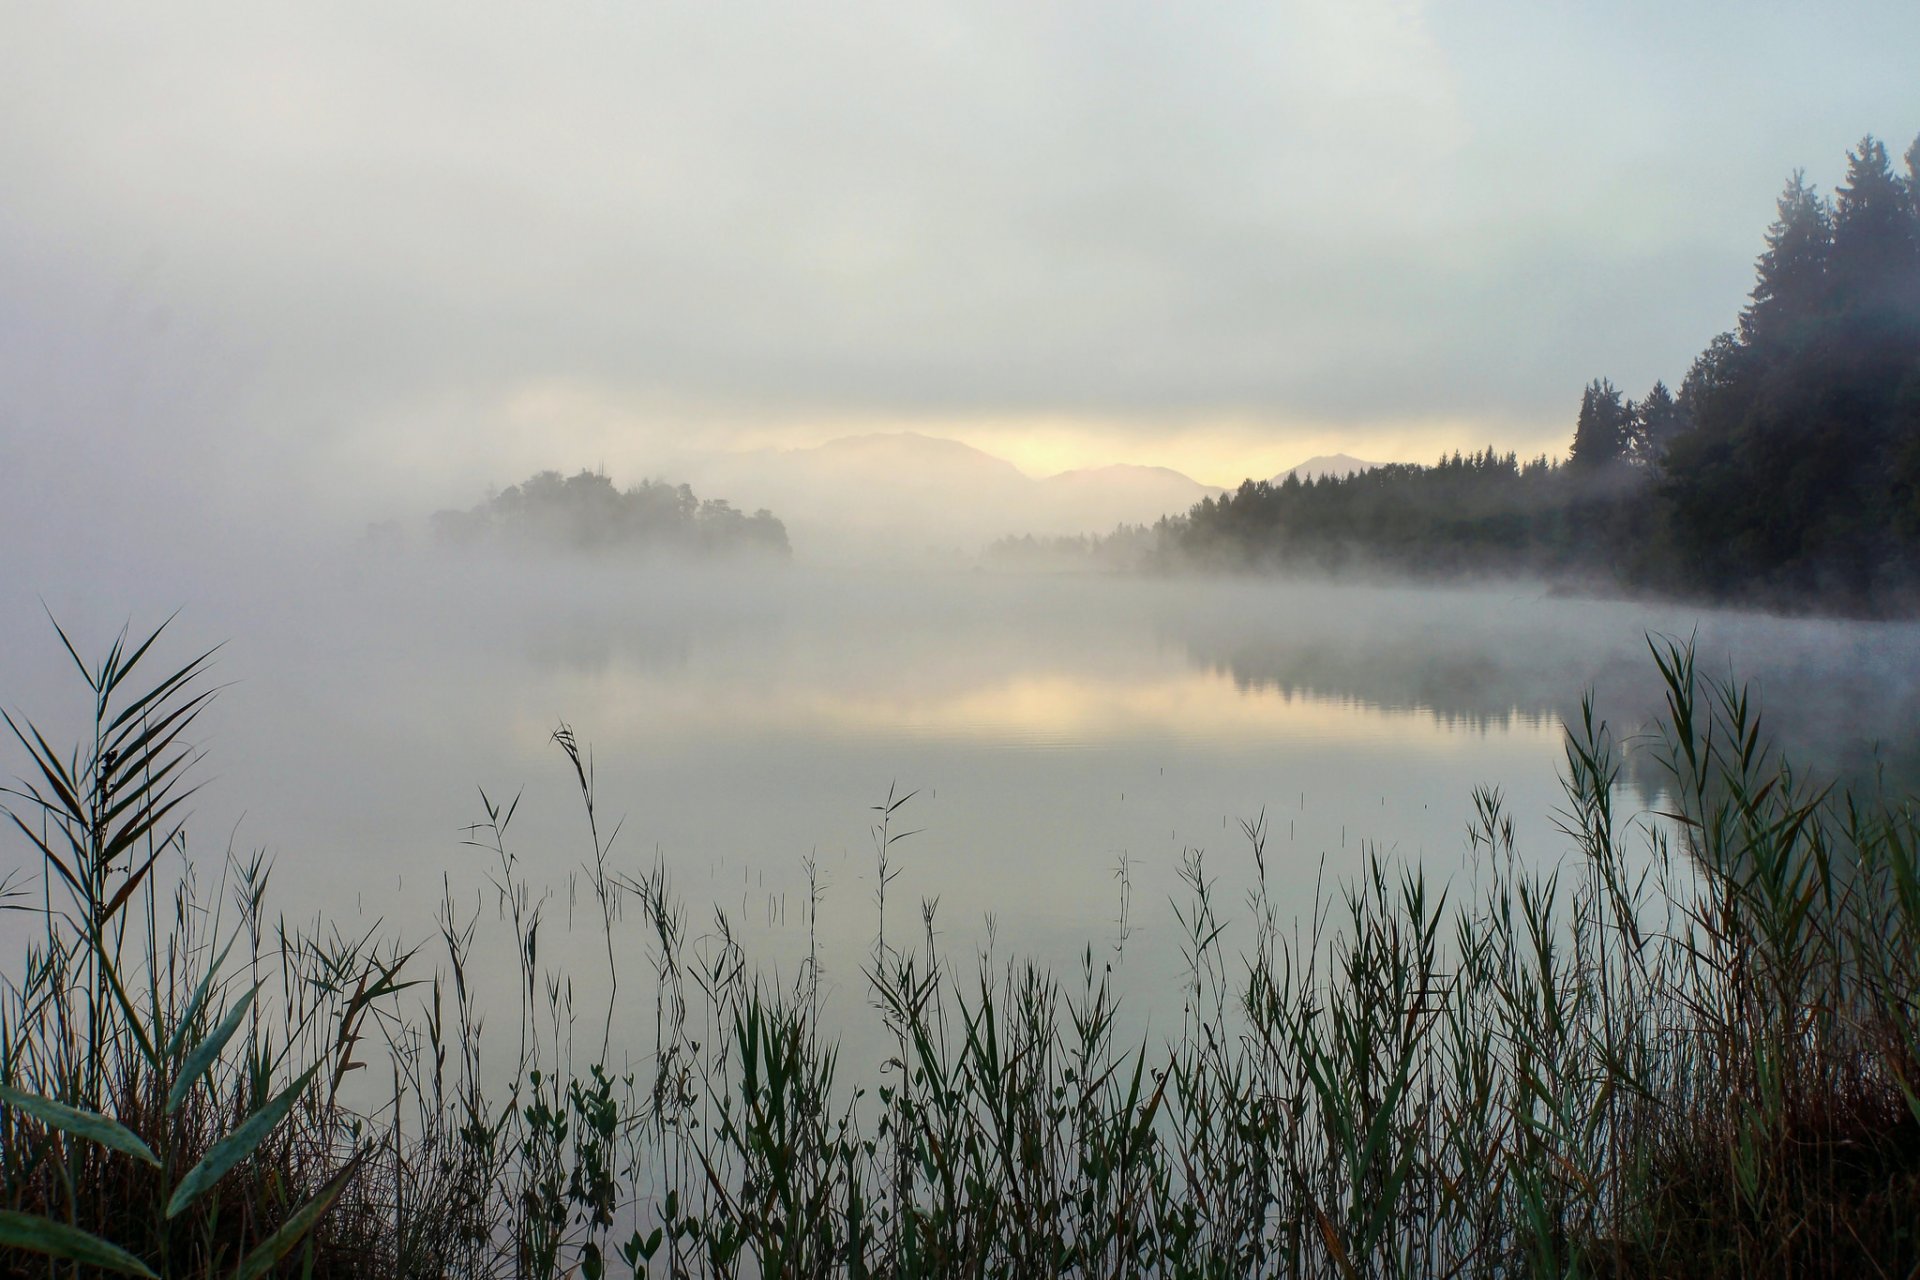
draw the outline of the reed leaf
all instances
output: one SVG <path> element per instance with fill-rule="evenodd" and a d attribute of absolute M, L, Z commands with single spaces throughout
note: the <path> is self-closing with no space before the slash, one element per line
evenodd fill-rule
<path fill-rule="evenodd" d="M 166 1107 L 167 1114 L 175 1113 L 197 1080 L 209 1070 L 238 1028 L 243 1017 L 260 988 L 257 984 L 232 1006 L 215 1029 L 188 1054 L 180 1072 L 169 1092 Z"/>
<path fill-rule="evenodd" d="M 0 1211 L 0 1246 L 30 1251 L 58 1259 L 96 1267 L 122 1274 L 136 1275 L 158 1280 L 157 1274 L 141 1260 L 123 1249 L 80 1229 L 39 1216 L 13 1211 Z"/>
<path fill-rule="evenodd" d="M 21 1111 L 52 1127 L 130 1155 L 153 1167 L 160 1167 L 160 1161 L 139 1137 L 114 1120 L 93 1111 L 69 1106 L 37 1095 L 27 1094 L 6 1085 L 0 1085 L 0 1103 Z"/>
<path fill-rule="evenodd" d="M 178 1055 L 199 1013 L 210 993 L 219 969 L 239 938 L 237 932 L 210 965 L 207 972 L 195 988 L 165 1049 L 166 1058 L 172 1059 Z"/>
<path fill-rule="evenodd" d="M 186 1209 L 235 1165 L 252 1153 L 283 1120 L 319 1070 L 320 1064 L 316 1063 L 269 1103 L 251 1115 L 232 1132 L 215 1143 L 196 1166 L 181 1180 L 168 1204 L 166 1216 L 171 1219 Z"/>
<path fill-rule="evenodd" d="M 256 1280 L 269 1273 L 278 1262 L 310 1233 L 339 1197 L 365 1157 L 362 1151 L 357 1153 L 321 1189 L 311 1200 L 297 1211 L 277 1230 L 242 1261 L 237 1280 Z"/>

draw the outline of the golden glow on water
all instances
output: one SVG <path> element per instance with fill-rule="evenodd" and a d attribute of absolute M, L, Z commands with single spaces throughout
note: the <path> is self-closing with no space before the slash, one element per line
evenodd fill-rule
<path fill-rule="evenodd" d="M 842 700 L 822 708 L 843 726 L 860 730 L 897 730 L 955 739 L 1012 740 L 1036 743 L 1085 744 L 1128 738 L 1170 738 L 1245 743 L 1285 740 L 1352 742 L 1389 738 L 1403 746 L 1457 747 L 1459 736 L 1424 709 L 1381 709 L 1352 701 L 1273 689 L 1242 688 L 1223 675 L 1202 672 L 1150 680 L 1101 680 L 1067 674 L 1032 675 L 939 698 L 905 703 Z M 1543 731 L 1554 736 L 1559 728 L 1549 723 Z"/>
<path fill-rule="evenodd" d="M 979 745 L 1099 747 L 1108 743 L 1157 740 L 1239 747 L 1266 743 L 1387 744 L 1401 751 L 1455 752 L 1488 731 L 1518 741 L 1557 745 L 1561 730 L 1556 718 L 1518 713 L 1488 725 L 1444 718 L 1423 707 L 1391 708 L 1297 690 L 1240 686 L 1224 673 L 1202 670 L 1134 675 L 1039 672 L 943 690 L 875 689 L 856 686 L 715 684 L 653 679 L 611 670 L 580 677 L 571 705 L 600 707 L 596 731 L 604 737 L 676 735 L 688 739 L 822 735 L 936 740 Z"/>

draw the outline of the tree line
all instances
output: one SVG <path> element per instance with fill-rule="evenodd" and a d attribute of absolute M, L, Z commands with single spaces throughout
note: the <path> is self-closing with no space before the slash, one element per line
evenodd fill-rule
<path fill-rule="evenodd" d="M 603 473 L 584 470 L 569 477 L 548 469 L 492 495 L 469 510 L 440 510 L 429 518 L 436 539 L 452 545 L 513 544 L 574 552 L 618 554 L 677 553 L 758 553 L 786 557 L 790 551 L 785 525 L 766 508 L 747 515 L 724 499 L 699 499 L 688 485 L 647 479 L 622 491 Z"/>
<path fill-rule="evenodd" d="M 1846 178 L 1829 200 L 1796 171 L 1787 181 L 1757 264 L 1755 287 L 1734 328 L 1712 339 L 1673 392 L 1661 381 L 1634 400 L 1603 377 L 1584 388 L 1566 460 L 1485 452 L 1443 457 L 1434 466 L 1394 465 L 1347 477 L 1248 482 L 1158 526 L 1157 563 L 1228 567 L 1377 565 L 1416 572 L 1501 571 L 1602 575 L 1627 586 L 1738 598 L 1811 599 L 1868 611 L 1910 607 L 1920 558 L 1920 138 L 1905 152 L 1900 173 L 1883 142 L 1869 135 L 1849 154 Z"/>

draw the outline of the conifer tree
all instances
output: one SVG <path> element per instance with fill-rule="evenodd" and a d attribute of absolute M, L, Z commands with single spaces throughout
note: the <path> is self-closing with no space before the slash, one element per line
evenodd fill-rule
<path fill-rule="evenodd" d="M 1905 154 L 1907 169 L 1906 183 L 1909 196 L 1909 202 L 1916 218 L 1920 218 L 1920 135 L 1917 135 Z"/>
<path fill-rule="evenodd" d="M 1804 333 L 1827 306 L 1829 265 L 1833 244 L 1833 216 L 1827 202 L 1807 183 L 1803 172 L 1796 169 L 1777 201 L 1777 219 L 1766 232 L 1765 249 L 1757 261 L 1757 276 L 1751 303 L 1740 318 L 1740 334 L 1747 343 L 1767 344 L 1790 340 Z"/>
<path fill-rule="evenodd" d="M 1687 426 L 1687 415 L 1662 381 L 1657 381 L 1642 399 L 1633 405 L 1629 456 L 1635 463 L 1657 469 L 1663 465 L 1671 442 Z"/>
<path fill-rule="evenodd" d="M 1569 464 L 1580 471 L 1593 472 L 1601 470 L 1621 460 L 1626 453 L 1630 415 L 1621 393 L 1608 379 L 1596 379 L 1585 389 L 1570 452 Z"/>
<path fill-rule="evenodd" d="M 1920 269 L 1920 222 L 1908 183 L 1893 172 L 1885 145 L 1868 134 L 1848 157 L 1848 175 L 1835 203 L 1831 273 L 1836 303 L 1847 312 L 1875 314 L 1900 303 Z"/>

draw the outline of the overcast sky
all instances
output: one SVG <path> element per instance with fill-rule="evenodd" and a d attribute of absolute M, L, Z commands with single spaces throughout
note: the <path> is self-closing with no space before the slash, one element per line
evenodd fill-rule
<path fill-rule="evenodd" d="M 970 440 L 1036 473 L 1111 461 L 1162 463 L 1223 484 L 1328 451 L 1420 461 L 1453 446 L 1561 450 L 1584 382 L 1605 374 L 1635 395 L 1659 376 L 1676 383 L 1694 353 L 1737 315 L 1778 187 L 1796 165 L 1830 191 L 1852 142 L 1872 130 L 1903 150 L 1920 124 L 1920 4 L 1283 0 L 1260 4 L 410 4 L 58 5 L 0 1 L 0 500 L 38 518 L 158 493 L 180 502 L 335 510 L 355 519 L 463 501 L 540 466 L 604 465 L 625 480 L 701 450 L 809 444 L 850 432 L 911 428 Z"/>

